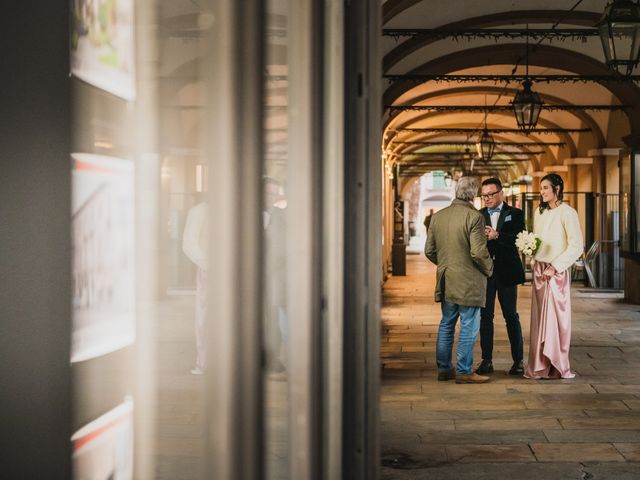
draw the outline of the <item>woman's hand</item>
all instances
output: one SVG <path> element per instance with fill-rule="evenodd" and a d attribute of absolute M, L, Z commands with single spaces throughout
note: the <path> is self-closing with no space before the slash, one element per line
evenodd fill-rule
<path fill-rule="evenodd" d="M 557 273 L 555 269 L 552 265 L 549 265 L 543 272 L 543 276 L 548 277 L 548 278 L 552 277 Z"/>

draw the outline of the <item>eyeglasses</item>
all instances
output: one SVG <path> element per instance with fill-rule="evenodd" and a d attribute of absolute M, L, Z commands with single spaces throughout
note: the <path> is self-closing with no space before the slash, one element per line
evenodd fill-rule
<path fill-rule="evenodd" d="M 503 190 L 497 190 L 497 191 L 490 193 L 486 194 L 482 194 L 481 197 L 486 200 L 491 199 L 497 194 L 501 192 Z"/>

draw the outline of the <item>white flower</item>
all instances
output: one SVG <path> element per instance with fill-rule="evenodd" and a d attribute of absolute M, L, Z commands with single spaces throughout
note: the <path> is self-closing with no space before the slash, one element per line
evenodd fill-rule
<path fill-rule="evenodd" d="M 534 255 L 537 249 L 537 239 L 540 237 L 532 232 L 530 232 L 525 230 L 517 234 L 515 244 L 519 251 L 525 255 L 530 256 Z"/>

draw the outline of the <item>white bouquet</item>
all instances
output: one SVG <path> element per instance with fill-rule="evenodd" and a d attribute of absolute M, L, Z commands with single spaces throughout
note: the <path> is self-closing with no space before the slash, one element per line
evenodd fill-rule
<path fill-rule="evenodd" d="M 522 232 L 518 233 L 515 242 L 516 246 L 520 252 L 528 256 L 534 255 L 538 249 L 541 243 L 540 237 L 536 234 L 523 230 Z"/>

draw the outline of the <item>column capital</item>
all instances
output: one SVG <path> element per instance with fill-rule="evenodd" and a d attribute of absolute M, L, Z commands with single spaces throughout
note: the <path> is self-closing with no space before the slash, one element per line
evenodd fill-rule
<path fill-rule="evenodd" d="M 593 157 L 604 157 L 611 156 L 618 157 L 621 148 L 617 147 L 602 147 L 604 148 L 592 149 L 588 151 L 588 156 Z"/>

